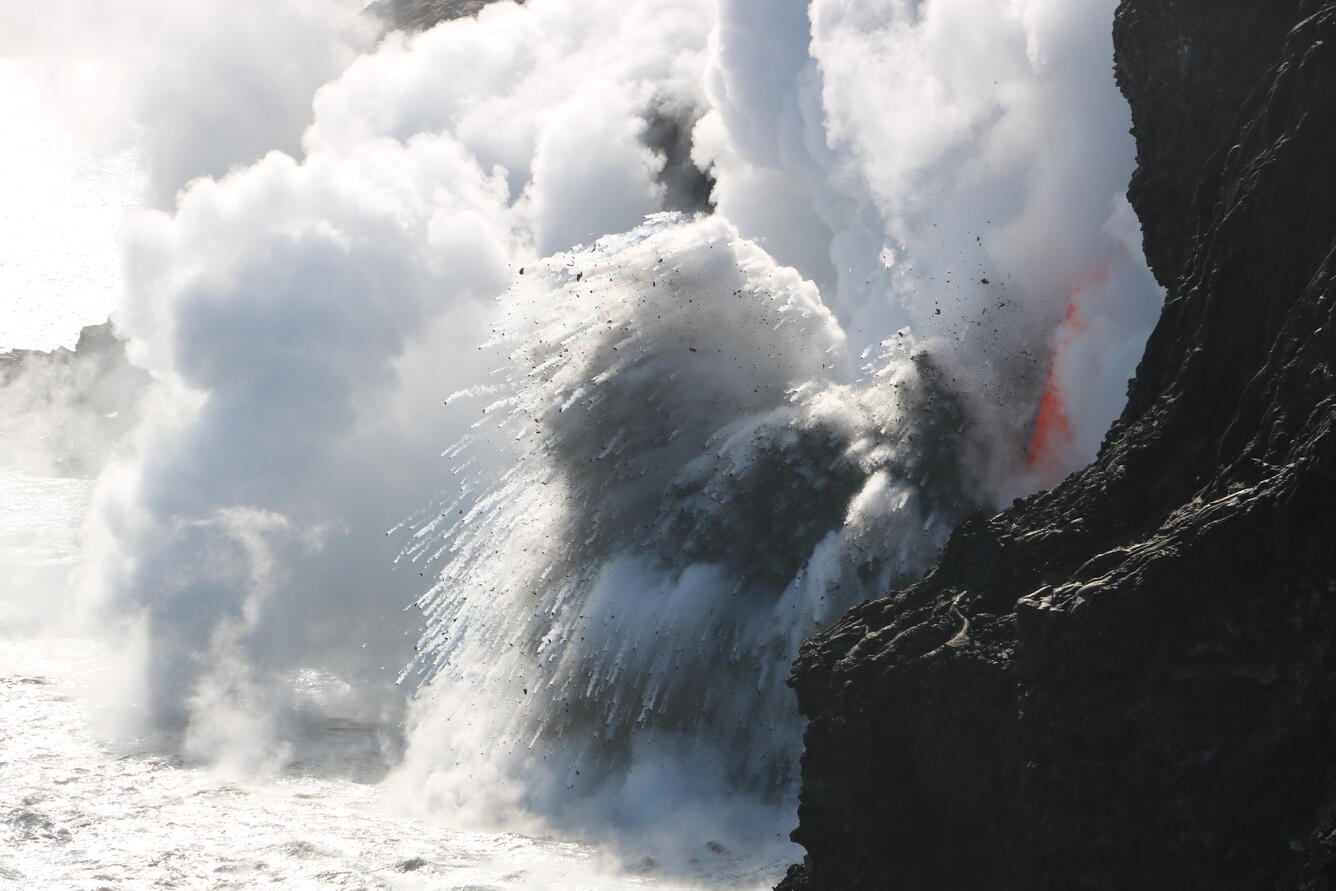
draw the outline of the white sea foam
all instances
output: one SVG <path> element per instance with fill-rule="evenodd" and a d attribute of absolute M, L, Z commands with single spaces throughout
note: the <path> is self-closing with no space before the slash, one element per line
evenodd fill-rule
<path fill-rule="evenodd" d="M 375 778 L 383 760 L 375 727 L 334 717 L 303 728 L 297 739 L 306 758 L 283 776 L 260 781 L 182 765 L 176 757 L 130 745 L 105 746 L 89 728 L 98 726 L 97 703 L 107 656 L 95 643 L 80 640 L 50 639 L 21 642 L 0 641 L 0 776 L 0 888 L 76 891 L 90 887 L 245 888 L 268 885 L 294 889 L 349 887 L 413 891 L 431 889 L 494 889 L 498 891 L 685 891 L 709 886 L 749 891 L 772 887 L 779 864 L 754 862 L 736 854 L 703 851 L 692 875 L 674 881 L 643 857 L 629 874 L 595 846 L 515 835 L 450 830 L 395 813 Z"/>

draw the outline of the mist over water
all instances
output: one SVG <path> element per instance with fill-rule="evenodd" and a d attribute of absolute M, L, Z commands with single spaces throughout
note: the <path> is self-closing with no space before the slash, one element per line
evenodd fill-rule
<path fill-rule="evenodd" d="M 115 33 L 153 17 L 127 53 L 70 21 L 64 34 L 5 9 L 43 59 L 79 53 L 109 73 L 99 87 L 133 125 L 149 204 L 124 229 L 116 329 L 152 383 L 97 472 L 78 596 L 84 619 L 123 647 L 120 725 L 131 735 L 161 736 L 188 760 L 247 776 L 281 772 L 304 758 L 311 725 L 339 719 L 378 729 L 388 791 L 401 808 L 460 827 L 552 832 L 681 866 L 707 844 L 788 857 L 802 725 L 783 679 L 802 639 L 859 601 L 882 595 L 923 571 L 960 517 L 1052 483 L 1090 459 L 1121 404 L 1161 297 L 1141 258 L 1139 226 L 1122 196 L 1135 158 L 1128 112 L 1111 79 L 1113 1 L 859 0 L 537 0 L 499 4 L 415 36 L 378 33 L 353 4 L 292 0 L 260 6 L 204 3 L 154 19 L 156 0 L 96 14 Z M 74 115 L 74 125 L 105 134 L 105 118 Z"/>
<path fill-rule="evenodd" d="M 506 299 L 512 317 L 497 339 L 509 358 L 478 432 L 460 443 L 456 461 L 511 441 L 517 454 L 500 477 L 472 473 L 460 497 L 417 528 L 407 556 L 420 566 L 442 565 L 435 585 L 418 603 L 428 624 L 407 677 L 431 683 L 413 712 L 411 745 L 399 780 L 444 810 L 557 814 L 606 834 L 654 834 L 657 844 L 705 831 L 751 849 L 782 836 L 795 784 L 800 727 L 782 679 L 800 641 L 868 592 L 884 590 L 920 571 L 971 498 L 959 460 L 964 416 L 927 357 L 902 336 L 874 361 L 866 384 L 815 287 L 717 218 L 696 222 L 661 214 L 639 229 L 532 265 Z"/>

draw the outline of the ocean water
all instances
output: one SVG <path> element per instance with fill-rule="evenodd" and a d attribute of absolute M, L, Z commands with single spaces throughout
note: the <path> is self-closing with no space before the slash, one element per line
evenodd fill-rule
<path fill-rule="evenodd" d="M 101 745 L 93 733 L 89 693 L 97 688 L 100 660 L 95 643 L 72 639 L 37 639 L 0 642 L 0 887 L 58 889 L 121 888 L 246 888 L 267 885 L 289 888 L 538 889 L 692 888 L 702 885 L 657 879 L 649 862 L 640 874 L 617 873 L 595 846 L 512 835 L 445 830 L 392 812 L 385 804 L 381 785 L 338 777 L 331 764 L 315 765 L 267 780 L 236 780 L 159 755 Z M 350 758 L 373 759 L 374 735 L 368 728 L 332 725 L 324 728 L 326 746 L 342 755 L 338 767 L 346 769 Z M 711 887 L 766 887 L 756 867 L 740 867 L 727 856 L 702 852 Z"/>
<path fill-rule="evenodd" d="M 66 612 L 70 601 L 59 594 L 71 591 L 79 556 L 79 532 L 93 486 L 93 480 L 51 478 L 31 475 L 20 470 L 0 468 L 0 586 L 0 637 L 34 633 Z"/>
<path fill-rule="evenodd" d="M 763 888 L 771 885 L 783 864 L 758 864 L 718 849 L 703 849 L 685 877 L 666 878 L 651 859 L 624 870 L 596 846 L 514 834 L 455 831 L 400 813 L 379 781 L 387 768 L 382 740 L 374 727 L 330 718 L 302 729 L 298 747 L 304 756 L 277 775 L 245 778 L 185 763 L 171 754 L 171 739 L 133 739 L 114 733 L 99 705 L 107 677 L 106 643 L 41 634 L 40 624 L 56 607 L 47 597 L 73 583 L 80 555 L 80 529 L 92 490 L 91 481 L 39 477 L 3 469 L 0 479 L 0 652 L 0 889 L 209 888 L 490 889 L 616 889 Z"/>

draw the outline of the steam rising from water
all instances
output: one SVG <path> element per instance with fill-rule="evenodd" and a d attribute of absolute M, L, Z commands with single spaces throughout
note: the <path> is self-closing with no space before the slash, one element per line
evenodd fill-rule
<path fill-rule="evenodd" d="M 795 778 L 800 726 L 781 680 L 799 643 L 864 592 L 884 590 L 922 568 L 968 500 L 958 459 L 963 419 L 955 399 L 938 389 L 929 360 L 900 335 L 876 361 L 871 385 L 860 385 L 842 333 L 814 287 L 718 219 L 692 223 L 664 214 L 635 232 L 542 262 L 506 297 L 508 370 L 481 430 L 456 453 L 460 459 L 499 440 L 518 444 L 509 469 L 495 484 L 447 505 L 418 529 L 408 555 L 442 565 L 436 585 L 418 603 L 428 620 L 415 671 L 434 683 L 415 714 L 415 732 L 402 779 L 425 790 L 433 807 L 554 813 L 619 832 L 702 823 L 751 846 L 782 829 Z M 744 802 L 770 804 L 770 819 L 743 811 Z"/>
<path fill-rule="evenodd" d="M 1159 306 L 1122 193 L 1133 164 L 1128 115 L 1109 75 L 1112 2 L 945 0 L 533 0 L 523 8 L 505 2 L 412 38 L 393 34 L 359 57 L 366 36 L 331 4 L 284 0 L 256 19 L 284 24 L 259 41 L 247 28 L 207 32 L 235 3 L 170 17 L 227 65 L 190 67 L 195 40 L 153 42 L 186 76 L 167 91 L 126 58 L 107 59 L 149 135 L 150 180 L 162 200 L 196 174 L 168 211 L 142 214 L 126 240 L 126 300 L 116 324 L 156 383 L 139 427 L 100 479 L 85 593 L 90 610 L 145 643 L 136 669 L 146 722 L 184 727 L 190 754 L 245 770 L 280 768 L 297 717 L 338 713 L 397 727 L 413 689 L 397 783 L 414 806 L 448 819 L 516 825 L 536 820 L 566 832 L 755 844 L 791 823 L 799 723 L 782 679 L 802 637 L 922 570 L 960 515 L 1050 483 L 1094 456 Z M 183 135 L 180 95 L 240 122 L 238 139 L 206 144 Z M 200 95 L 260 82 L 282 88 L 255 123 L 244 104 L 199 102 Z M 1041 403 L 1061 405 L 1064 422 L 1035 437 Z M 314 60 L 291 78 L 273 73 L 293 56 Z M 709 218 L 661 212 L 698 209 L 712 179 Z"/>

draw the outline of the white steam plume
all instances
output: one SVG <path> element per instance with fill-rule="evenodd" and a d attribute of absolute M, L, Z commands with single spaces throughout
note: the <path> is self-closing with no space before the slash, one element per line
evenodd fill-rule
<path fill-rule="evenodd" d="M 37 7 L 15 0 L 0 1 L 0 55 L 17 54 L 33 60 L 45 81 L 48 114 L 80 128 L 86 142 L 108 148 L 131 146 L 142 153 L 147 171 L 147 202 L 154 207 L 171 207 L 176 191 L 198 176 L 220 176 L 237 166 L 252 163 L 272 149 L 294 153 L 311 118 L 311 96 L 318 87 L 339 73 L 358 53 L 372 47 L 378 26 L 361 15 L 361 0 L 193 0 L 187 4 L 157 0 L 52 0 Z"/>
<path fill-rule="evenodd" d="M 812 286 L 718 219 L 691 224 L 664 214 L 638 231 L 544 261 L 504 300 L 508 319 L 500 344 L 511 349 L 506 378 L 487 414 L 501 418 L 460 451 L 461 458 L 500 439 L 520 444 L 515 463 L 483 497 L 445 505 L 419 528 L 410 555 L 422 563 L 444 562 L 435 587 L 419 601 L 429 626 L 419 645 L 417 671 L 433 684 L 414 712 L 412 745 L 399 781 L 422 794 L 427 809 L 493 821 L 535 814 L 554 816 L 641 844 L 656 836 L 658 858 L 718 840 L 755 850 L 782 836 L 793 800 L 800 727 L 782 678 L 799 643 L 864 592 L 883 590 L 922 569 L 967 501 L 958 460 L 960 407 L 939 385 L 930 361 L 901 336 L 878 361 L 875 386 L 858 386 L 842 332 Z"/>
<path fill-rule="evenodd" d="M 1053 480 L 1093 456 L 1158 307 L 1159 294 L 1129 236 L 1123 192 L 1133 157 L 1126 110 L 1109 76 L 1111 2 L 1073 10 L 1035 3 L 1003 8 L 977 2 L 768 4 L 723 0 L 709 44 L 708 112 L 696 127 L 696 159 L 716 176 L 715 203 L 737 230 L 642 234 L 628 246 L 611 239 L 552 263 L 582 273 L 574 283 L 509 306 L 506 334 L 519 340 L 499 403 L 529 446 L 476 504 L 468 499 L 420 527 L 412 555 L 446 560 L 436 588 L 421 603 L 429 622 L 417 665 L 438 686 L 418 708 L 405 776 L 443 811 L 480 803 L 490 812 L 557 814 L 615 833 L 638 829 L 636 802 L 650 796 L 669 824 L 717 834 L 769 827 L 753 813 L 732 825 L 708 791 L 722 785 L 731 800 L 790 805 L 797 727 L 776 672 L 814 625 L 924 566 L 947 525 L 972 505 L 987 505 Z M 794 306 L 784 286 L 751 280 L 756 243 L 818 284 L 836 336 L 771 334 L 731 303 Z M 655 281 L 708 246 L 732 255 L 719 272 Z M 778 357 L 823 361 L 801 370 L 746 363 L 763 343 Z M 922 337 L 920 348 L 884 349 L 903 324 Z M 876 356 L 862 377 L 852 367 L 858 354 Z M 700 771 L 701 787 L 684 782 L 683 771 Z M 737 364 L 712 370 L 718 353 Z"/>
<path fill-rule="evenodd" d="M 717 166 L 719 208 L 776 256 L 816 280 L 855 346 L 873 344 L 900 325 L 910 325 L 959 376 L 991 442 L 983 450 L 995 496 L 1001 499 L 1055 479 L 1089 460 L 1125 397 L 1124 385 L 1158 311 L 1160 292 L 1143 263 L 1123 193 L 1135 159 L 1129 115 L 1110 75 L 1112 0 L 1078 4 L 1054 2 L 991 3 L 981 0 L 811 2 L 809 46 L 798 4 L 765 5 L 745 0 L 724 0 L 709 84 L 716 110 L 698 128 L 698 154 Z M 1060 429 L 1037 449 L 1028 441 L 1052 354 L 1059 341 L 1066 346 L 1054 388 L 1067 408 L 1070 436 Z M 1086 322 L 1054 337 L 1070 306 Z"/>
<path fill-rule="evenodd" d="M 668 160 L 640 140 L 648 118 L 668 106 L 694 108 L 690 62 L 671 42 L 645 53 L 648 29 L 706 32 L 701 8 L 585 4 L 572 22 L 559 6 L 545 14 L 505 5 L 408 41 L 397 34 L 320 93 L 303 160 L 277 152 L 220 180 L 197 179 L 179 195 L 174 213 L 143 214 L 126 237 L 127 300 L 117 325 L 160 385 L 133 455 L 109 468 L 101 481 L 88 598 L 92 607 L 147 626 L 142 697 L 154 722 L 216 723 L 207 712 L 219 699 L 201 692 L 216 674 L 209 652 L 226 628 L 228 660 L 252 663 L 245 685 L 251 708 L 286 708 L 283 697 L 256 685 L 282 686 L 294 672 L 318 670 L 358 684 L 366 717 L 393 716 L 399 702 L 389 683 L 411 654 L 413 618 L 402 611 L 425 584 L 417 575 L 387 573 L 398 545 L 381 535 L 449 478 L 437 452 L 466 429 L 459 412 L 441 408 L 445 392 L 489 380 L 479 352 L 494 298 L 539 245 L 563 246 L 591 231 L 627 229 L 668 199 L 655 173 Z M 236 552 L 232 527 L 215 519 L 238 514 L 276 517 L 263 553 L 280 572 L 272 594 L 254 602 L 251 575 L 219 568 Z M 442 95 L 440 84 L 453 69 L 473 74 Z M 498 128 L 497 108 L 514 107 L 512 124 Z M 317 529 L 326 545 L 312 550 L 304 542 Z M 238 623 L 252 601 L 262 618 Z"/>
<path fill-rule="evenodd" d="M 222 28 L 237 3 L 193 4 L 148 31 L 146 66 L 122 56 L 107 91 L 145 125 L 153 193 L 168 211 L 143 215 L 127 237 L 125 308 L 116 322 L 158 384 L 128 453 L 99 480 L 89 606 L 140 630 L 148 717 L 183 724 L 190 753 L 242 769 L 269 769 L 293 741 L 289 719 L 314 706 L 289 692 L 298 673 L 349 681 L 365 718 L 396 721 L 402 702 L 392 685 L 426 616 L 410 678 L 434 681 L 413 706 L 401 781 L 429 811 L 453 817 L 648 837 L 671 823 L 691 845 L 715 836 L 755 845 L 790 822 L 799 722 L 782 680 L 799 639 L 846 608 L 921 570 L 959 514 L 1050 482 L 1087 459 L 1115 412 L 1158 303 L 1122 193 L 1133 161 L 1127 111 L 1110 78 L 1112 0 L 1075 4 L 973 0 L 532 0 L 522 8 L 505 2 L 411 38 L 396 34 L 354 60 L 361 38 L 341 5 L 285 0 Z M 713 220 L 650 213 L 688 204 L 664 116 L 692 131 L 692 158 L 715 177 Z M 399 573 L 386 572 L 402 542 L 384 533 L 456 476 L 460 497 L 420 520 Z M 139 0 L 99 12 L 115 34 L 171 4 Z M 217 115 L 192 129 L 191 109 Z M 156 84 L 154 70 L 186 72 Z"/>

